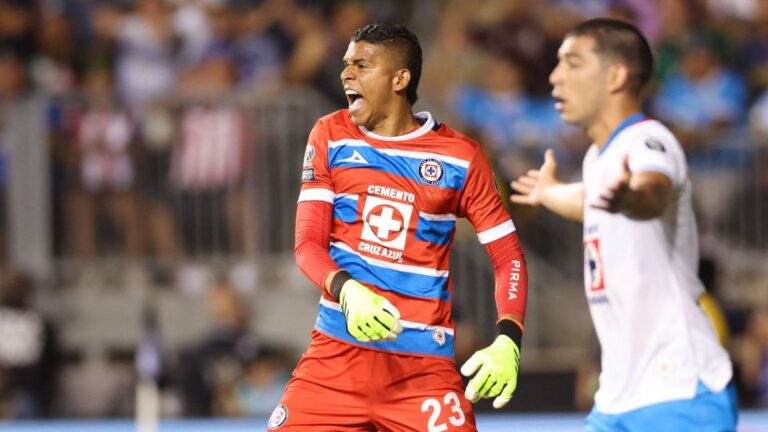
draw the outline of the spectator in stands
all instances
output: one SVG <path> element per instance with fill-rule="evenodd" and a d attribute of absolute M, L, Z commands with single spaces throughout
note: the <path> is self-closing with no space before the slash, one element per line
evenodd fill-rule
<path fill-rule="evenodd" d="M 255 357 L 247 362 L 242 375 L 234 382 L 232 386 L 221 388 L 217 395 L 218 405 L 222 410 L 221 414 L 229 416 L 259 416 L 268 415 L 279 402 L 291 371 L 284 366 L 293 362 L 280 350 L 265 346 L 257 352 Z"/>
<path fill-rule="evenodd" d="M 40 18 L 41 22 L 37 29 L 37 47 L 36 54 L 30 65 L 30 74 L 36 86 L 50 95 L 61 97 L 71 93 L 75 87 L 75 51 L 72 41 L 72 35 L 71 26 L 66 17 L 58 13 L 47 13 Z"/>
<path fill-rule="evenodd" d="M 491 150 L 496 153 L 496 158 L 501 167 L 501 174 L 506 179 L 515 178 L 534 166 L 533 160 L 539 160 L 544 147 L 553 145 L 557 140 L 560 131 L 565 129 L 549 98 L 539 99 L 533 97 L 526 91 L 525 75 L 522 68 L 505 55 L 492 52 L 486 63 L 487 76 L 483 86 L 463 85 L 456 89 L 454 108 L 460 119 L 470 128 L 478 131 L 482 142 Z"/>
<path fill-rule="evenodd" d="M 259 348 L 258 341 L 250 331 L 249 324 L 249 313 L 244 301 L 230 284 L 222 283 L 212 288 L 207 299 L 211 321 L 211 328 L 199 343 L 183 355 L 181 362 L 181 379 L 180 384 L 183 401 L 183 415 L 196 417 L 222 414 L 224 408 L 216 397 L 219 392 L 232 386 L 243 374 L 249 361 L 254 358 Z"/>
<path fill-rule="evenodd" d="M 744 120 L 746 109 L 747 95 L 744 80 L 732 71 L 724 67 L 716 52 L 712 41 L 704 35 L 698 35 L 688 38 L 678 69 L 662 82 L 658 92 L 652 100 L 653 113 L 669 125 L 685 148 L 694 165 L 697 154 L 706 149 L 706 144 L 711 143 L 727 128 Z"/>
<path fill-rule="evenodd" d="M 58 345 L 53 327 L 49 321 L 34 307 L 34 284 L 29 275 L 16 269 L 5 268 L 0 279 L 0 418 L 13 419 L 47 417 L 51 416 L 58 383 L 59 359 Z"/>
<path fill-rule="evenodd" d="M 708 9 L 702 0 L 660 0 L 659 5 L 661 32 L 659 40 L 655 44 L 655 73 L 654 78 L 657 83 L 663 83 L 674 73 L 678 70 L 683 55 L 687 50 L 687 45 L 690 38 L 703 37 L 709 40 L 714 51 L 721 61 L 726 63 L 729 58 L 730 47 L 720 32 L 715 29 L 711 22 Z"/>
<path fill-rule="evenodd" d="M 101 68 L 95 68 L 87 71 L 84 81 L 86 92 L 85 106 L 77 117 L 70 148 L 70 158 L 74 177 L 69 189 L 67 201 L 69 244 L 76 256 L 82 258 L 94 258 L 97 248 L 98 216 L 104 211 L 117 228 L 122 255 L 128 257 L 138 257 L 143 249 L 143 238 L 140 225 L 138 203 L 134 188 L 135 170 L 132 149 L 134 138 L 133 125 L 126 110 L 121 107 L 113 97 L 111 71 Z"/>
<path fill-rule="evenodd" d="M 6 187 L 9 173 L 7 148 L 6 137 L 4 131 L 6 126 L 4 123 L 8 121 L 6 117 L 13 105 L 26 89 L 26 74 L 20 58 L 12 49 L 0 47 L 0 208 L 5 209 L 6 203 Z M 6 218 L 5 211 L 0 211 L 0 257 L 6 257 Z"/>
<path fill-rule="evenodd" d="M 183 95 L 193 97 L 182 111 L 177 142 L 172 151 L 171 180 L 180 196 L 180 218 L 183 240 L 189 253 L 245 252 L 253 235 L 245 232 L 247 207 L 243 188 L 245 173 L 249 158 L 246 122 L 243 112 L 231 101 L 221 100 L 227 95 L 231 95 L 235 77 L 235 70 L 231 51 L 214 46 L 202 62 L 184 72 L 180 79 L 178 91 Z"/>
<path fill-rule="evenodd" d="M 138 0 L 131 11 L 125 15 L 112 6 L 102 5 L 94 10 L 92 21 L 98 35 L 112 38 L 118 43 L 116 70 L 116 83 L 119 94 L 130 108 L 132 113 L 139 116 L 148 103 L 157 98 L 169 95 L 175 82 L 174 31 L 171 18 L 171 10 L 163 0 Z"/>
<path fill-rule="evenodd" d="M 7 0 L 0 0 L 0 50 L 9 51 L 17 58 L 25 62 L 31 59 L 35 53 L 35 18 L 36 12 L 34 2 Z"/>

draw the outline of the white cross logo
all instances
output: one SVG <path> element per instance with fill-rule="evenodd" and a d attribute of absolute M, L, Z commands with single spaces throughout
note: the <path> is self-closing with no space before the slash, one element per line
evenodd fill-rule
<path fill-rule="evenodd" d="M 376 235 L 380 238 L 386 240 L 390 237 L 390 231 L 394 231 L 397 232 L 401 230 L 402 226 L 402 221 L 393 218 L 394 212 L 393 208 L 388 206 L 382 206 L 380 215 L 371 214 L 369 218 L 369 225 L 376 228 Z"/>
<path fill-rule="evenodd" d="M 381 245 L 391 249 L 404 250 L 411 216 L 413 212 L 413 205 L 373 196 L 366 196 L 362 217 L 364 222 L 361 234 L 361 240 Z"/>

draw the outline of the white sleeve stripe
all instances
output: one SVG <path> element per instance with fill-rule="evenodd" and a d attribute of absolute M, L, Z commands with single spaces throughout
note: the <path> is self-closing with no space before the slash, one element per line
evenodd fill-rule
<path fill-rule="evenodd" d="M 454 221 L 458 218 L 453 214 L 432 214 L 421 212 L 419 212 L 419 216 L 424 219 L 432 221 Z"/>
<path fill-rule="evenodd" d="M 500 224 L 487 230 L 477 233 L 477 236 L 481 244 L 486 244 L 496 240 L 505 236 L 515 231 L 516 229 L 513 222 L 510 219 Z"/>
<path fill-rule="evenodd" d="M 322 201 L 326 202 L 333 203 L 336 196 L 334 192 L 328 189 L 316 188 L 302 190 L 299 195 L 298 202 L 309 201 Z"/>

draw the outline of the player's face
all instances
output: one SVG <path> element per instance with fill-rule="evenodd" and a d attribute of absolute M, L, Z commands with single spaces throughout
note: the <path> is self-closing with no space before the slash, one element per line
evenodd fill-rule
<path fill-rule="evenodd" d="M 605 97 L 608 93 L 607 78 L 607 69 L 594 50 L 594 39 L 584 36 L 570 36 L 565 39 L 558 52 L 559 63 L 548 78 L 553 86 L 552 95 L 556 100 L 555 108 L 560 112 L 561 119 L 567 123 L 576 124 L 587 126 L 596 120 L 597 115 L 604 104 Z"/>
<path fill-rule="evenodd" d="M 340 76 L 349 105 L 349 111 L 354 123 L 372 130 L 387 116 L 390 106 L 397 101 L 398 96 L 394 87 L 394 82 L 397 70 L 394 66 L 398 60 L 388 48 L 363 41 L 350 43 L 343 59 L 345 67 Z"/>

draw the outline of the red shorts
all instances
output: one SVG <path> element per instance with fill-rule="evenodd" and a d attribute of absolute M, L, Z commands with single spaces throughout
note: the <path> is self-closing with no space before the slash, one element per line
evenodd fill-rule
<path fill-rule="evenodd" d="M 477 431 L 470 401 L 463 395 L 462 382 L 453 362 L 445 359 L 402 355 L 366 349 L 340 342 L 314 330 L 312 342 L 297 366 L 280 402 L 270 418 L 268 430 L 293 431 L 383 431 L 421 431 L 431 432 L 454 431 Z"/>

